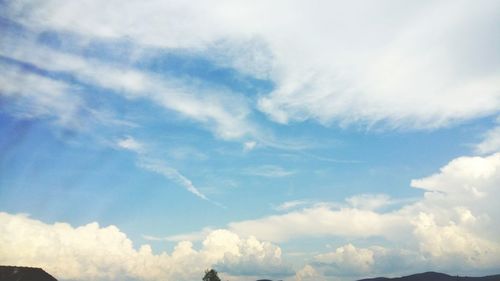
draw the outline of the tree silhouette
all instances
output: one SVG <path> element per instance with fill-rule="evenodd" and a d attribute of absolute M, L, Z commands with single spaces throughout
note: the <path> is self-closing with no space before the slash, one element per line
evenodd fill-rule
<path fill-rule="evenodd" d="M 217 271 L 213 269 L 207 270 L 209 269 L 205 270 L 205 275 L 202 280 L 205 281 L 220 281 L 222 280 L 218 277 L 217 272 Z"/>

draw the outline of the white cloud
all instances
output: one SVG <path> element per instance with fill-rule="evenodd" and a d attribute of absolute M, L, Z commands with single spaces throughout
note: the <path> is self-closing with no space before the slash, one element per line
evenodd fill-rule
<path fill-rule="evenodd" d="M 125 138 L 117 140 L 114 145 L 119 148 L 133 152 L 137 155 L 136 165 L 140 168 L 163 176 L 186 189 L 188 191 L 201 199 L 206 200 L 220 207 L 224 208 L 226 207 L 217 202 L 211 200 L 194 185 L 192 181 L 176 169 L 165 164 L 165 161 L 160 160 L 160 159 L 148 156 L 146 146 L 131 136 L 127 136 Z M 156 240 L 156 237 L 148 237 L 152 240 Z"/>
<path fill-rule="evenodd" d="M 382 215 L 373 211 L 348 208 L 344 208 L 335 210 L 325 205 L 318 205 L 283 214 L 266 217 L 259 219 L 229 223 L 229 229 L 234 232 L 244 235 L 254 235 L 259 238 L 271 241 L 279 242 L 301 237 L 316 237 L 335 236 L 358 237 L 383 236 L 391 237 L 400 233 L 408 232 L 410 225 L 406 219 L 396 214 L 391 213 Z"/>
<path fill-rule="evenodd" d="M 338 248 L 334 252 L 323 254 L 318 255 L 314 258 L 315 262 L 322 264 L 334 264 L 340 269 L 345 272 L 356 272 L 361 275 L 367 273 L 371 271 L 374 264 L 374 252 L 368 249 L 357 248 L 351 244 L 348 244 Z"/>
<path fill-rule="evenodd" d="M 276 86 L 271 93 L 260 95 L 256 106 L 273 120 L 283 123 L 313 119 L 325 124 L 335 122 L 341 125 L 359 124 L 369 127 L 379 124 L 392 128 L 430 129 L 497 113 L 500 107 L 500 61 L 493 34 L 499 34 L 498 1 L 446 1 L 397 4 L 388 1 L 366 4 L 327 1 L 314 5 L 296 1 L 223 1 L 216 4 L 205 2 L 192 3 L 155 1 L 107 1 L 73 2 L 54 0 L 6 3 L 1 14 L 35 31 L 52 30 L 77 33 L 86 38 L 100 37 L 110 39 L 128 38 L 138 45 L 180 49 L 204 55 L 216 62 L 262 78 L 269 78 Z M 351 207 L 337 208 L 316 205 L 284 214 L 229 224 L 230 229 L 239 234 L 251 234 L 273 241 L 283 241 L 299 237 L 331 236 L 354 237 L 380 236 L 395 243 L 415 240 L 413 247 L 431 261 L 441 261 L 470 268 L 492 267 L 492 260 L 498 260 L 500 229 L 495 223 L 500 217 L 495 195 L 500 191 L 499 154 L 481 157 L 463 157 L 453 160 L 434 175 L 412 181 L 411 185 L 425 191 L 424 199 L 387 213 L 377 211 L 387 198 L 350 197 Z M 239 139 L 257 130 L 248 119 L 251 109 L 245 98 L 228 91 L 190 85 L 193 80 L 162 79 L 153 74 L 61 53 L 35 45 L 31 46 L 20 42 L 1 43 L 1 55 L 33 64 L 43 69 L 69 72 L 83 82 L 113 90 L 131 100 L 146 99 L 201 124 L 223 139 Z M 32 116 L 54 116 L 60 124 L 72 123 L 80 107 L 80 100 L 69 94 L 73 90 L 63 83 L 35 74 L 3 68 L 0 79 L 3 95 L 31 102 L 23 113 Z M 140 268 L 125 269 L 129 255 L 143 257 L 145 264 L 158 264 L 169 257 L 144 258 L 152 255 L 148 247 L 136 252 L 126 238 L 119 241 L 115 248 L 126 248 L 126 253 L 119 252 L 120 267 L 108 266 L 112 274 L 123 271 L 139 274 Z M 176 170 L 161 164 L 145 161 L 144 167 L 177 182 L 201 198 L 207 199 L 188 179 Z M 172 257 L 185 265 L 197 258 L 190 243 L 179 243 Z M 479 153 L 486 154 L 497 150 L 497 132 L 493 129 L 477 147 Z M 90 225 L 79 228 L 79 233 L 96 232 L 123 238 L 117 229 Z M 67 268 L 58 269 L 70 276 L 81 266 L 78 260 L 70 256 Z M 260 171 L 262 175 L 283 175 L 290 171 L 268 168 Z M 84 266 L 89 277 L 97 274 L 96 265 L 89 263 Z M 75 230 L 68 225 L 54 225 L 53 228 Z M 98 256 L 102 264 L 109 264 L 108 257 Z M 234 244 L 237 239 L 228 234 L 224 238 Z M 154 269 L 153 274 L 176 269 Z M 6 246 L 13 242 L 0 236 Z M 362 257 L 367 251 L 355 249 Z M 95 251 L 107 245 L 95 245 Z M 43 229 L 48 225 L 33 223 Z M 247 48 L 245 56 L 238 55 Z M 235 256 L 235 249 L 227 249 Z"/>
<path fill-rule="evenodd" d="M 394 208 L 405 204 L 409 204 L 415 202 L 419 200 L 419 198 L 401 198 L 395 199 L 386 194 L 358 194 L 345 199 L 346 203 L 351 207 L 356 209 L 369 210 L 373 210 L 381 211 L 390 207 Z"/>
<path fill-rule="evenodd" d="M 117 118 L 113 111 L 102 108 L 92 108 L 89 103 L 85 100 L 85 96 L 81 87 L 73 84 L 34 72 L 28 71 L 21 67 L 11 64 L 0 62 L 0 96 L 4 98 L 7 106 L 4 106 L 3 110 L 14 117 L 21 119 L 41 119 L 48 120 L 54 125 L 66 129 L 73 130 L 90 133 L 95 126 L 131 127 L 137 126 L 136 124 L 127 120 Z"/>
<path fill-rule="evenodd" d="M 73 128 L 81 128 L 83 125 L 80 119 L 81 115 L 85 112 L 85 105 L 78 95 L 78 90 L 63 82 L 58 81 L 33 73 L 27 73 L 17 67 L 8 65 L 4 63 L 0 63 L 0 67 L 2 75 L 0 75 L 0 96 L 9 98 L 12 102 L 8 109 L 12 115 L 22 118 L 46 118 L 53 119 L 56 124 L 64 127 Z"/>
<path fill-rule="evenodd" d="M 288 240 L 294 237 L 322 235 L 332 235 L 358 237 L 374 236 L 381 235 L 390 238 L 391 233 L 412 232 L 412 220 L 418 216 L 420 212 L 431 212 L 444 217 L 439 221 L 447 219 L 453 220 L 458 223 L 460 218 L 467 217 L 467 209 L 473 215 L 482 217 L 483 219 L 496 217 L 500 215 L 491 197 L 497 192 L 500 181 L 500 153 L 485 157 L 460 157 L 451 161 L 441 169 L 439 173 L 420 179 L 411 181 L 412 186 L 426 191 L 424 197 L 390 212 L 379 212 L 373 211 L 391 202 L 398 201 L 389 198 L 384 195 L 372 196 L 365 195 L 355 196 L 347 199 L 351 206 L 344 206 L 337 204 L 318 204 L 288 213 L 266 217 L 259 219 L 231 223 L 230 227 L 237 232 L 252 234 L 272 241 Z M 290 202 L 291 206 L 301 202 Z"/>
<path fill-rule="evenodd" d="M 387 213 L 355 208 L 333 208 L 326 204 L 318 204 L 285 214 L 229 224 L 229 230 L 205 231 L 202 250 L 195 250 L 190 242 L 180 242 L 172 254 L 153 255 L 148 245 L 135 250 L 124 234 L 114 227 L 100 228 L 96 223 L 76 228 L 63 224 L 48 225 L 21 215 L 0 214 L 0 249 L 7 249 L 0 253 L 0 263 L 21 263 L 34 266 L 43 266 L 63 276 L 84 276 L 88 279 L 97 278 L 110 279 L 121 274 L 147 280 L 155 280 L 169 276 L 189 276 L 177 270 L 188 268 L 193 272 L 212 265 L 236 275 L 249 275 L 256 269 L 267 274 L 290 274 L 289 269 L 281 264 L 281 250 L 272 244 L 256 240 L 286 241 L 294 238 L 315 237 L 344 237 L 350 239 L 377 237 L 384 237 L 385 247 L 376 246 L 360 247 L 349 244 L 338 246 L 335 251 L 317 255 L 313 261 L 314 271 L 309 268 L 297 271 L 296 278 L 305 280 L 311 274 L 319 274 L 318 278 L 329 279 L 363 275 L 394 273 L 394 267 L 402 273 L 431 267 L 437 270 L 450 271 L 465 274 L 479 274 L 498 269 L 497 261 L 500 256 L 500 229 L 496 223 L 500 216 L 495 195 L 500 185 L 500 153 L 484 157 L 462 157 L 452 160 L 437 173 L 428 177 L 412 181 L 413 186 L 425 190 L 424 198 Z M 25 251 L 40 253 L 43 257 L 25 255 Z M 92 262 L 85 260 L 89 255 L 86 251 L 96 257 Z M 192 235 L 183 237 L 195 240 L 200 238 Z M 73 251 L 73 242 L 81 246 Z M 56 260 L 51 255 L 63 255 Z M 101 251 L 114 254 L 100 255 Z M 135 264 L 136 260 L 142 261 L 140 266 Z M 63 260 L 65 267 L 58 267 Z M 251 237 L 246 240 L 239 237 Z"/>
<path fill-rule="evenodd" d="M 81 82 L 106 89 L 110 89 L 115 93 L 123 96 L 132 102 L 138 99 L 146 99 L 166 109 L 177 113 L 182 117 L 199 123 L 219 137 L 232 140 L 241 138 L 246 135 L 257 135 L 256 127 L 248 118 L 250 110 L 244 97 L 227 89 L 207 84 L 192 77 L 188 78 L 160 77 L 156 74 L 137 70 L 125 65 L 117 65 L 62 52 L 40 45 L 35 44 L 28 40 L 7 38 L 9 44 L 2 44 L 0 48 L 0 54 L 19 61 L 32 64 L 39 68 L 51 71 L 60 71 L 69 73 Z"/>
<path fill-rule="evenodd" d="M 472 232 L 463 225 L 469 223 L 461 221 L 459 222 L 450 221 L 444 224 L 436 222 L 436 218 L 433 214 L 425 213 L 421 213 L 414 221 L 415 228 L 414 233 L 419 242 L 419 248 L 422 253 L 427 256 L 437 264 L 442 267 L 448 266 L 474 268 L 495 268 L 498 264 L 498 260 L 500 256 L 500 241 L 496 240 L 490 241 Z M 468 210 L 466 220 L 475 220 Z"/>
<path fill-rule="evenodd" d="M 258 142 L 252 141 L 246 141 L 248 142 L 244 142 L 243 147 L 243 151 L 247 152 L 252 150 L 256 147 L 257 143 Z"/>
<path fill-rule="evenodd" d="M 500 153 L 482 157 L 460 157 L 451 161 L 437 173 L 411 182 L 413 187 L 425 190 L 424 196 L 420 199 L 409 202 L 390 199 L 385 196 L 375 196 L 361 195 L 346 199 L 351 206 L 317 204 L 283 214 L 269 216 L 258 219 L 230 223 L 229 227 L 233 232 L 245 235 L 254 235 L 258 238 L 273 241 L 288 241 L 295 238 L 316 237 L 341 237 L 361 240 L 372 237 L 382 238 L 387 248 L 381 248 L 375 245 L 367 248 L 357 248 L 353 245 L 341 246 L 335 252 L 319 255 L 316 260 L 320 264 L 325 265 L 325 274 L 335 276 L 346 274 L 355 274 L 346 269 L 363 269 L 365 273 L 389 273 L 391 268 L 410 269 L 432 267 L 443 271 L 452 270 L 466 274 L 474 273 L 479 274 L 499 269 L 495 263 L 500 257 L 500 228 L 496 222 L 500 219 L 500 213 L 495 194 L 500 193 Z M 375 211 L 379 208 L 395 202 L 404 203 L 401 207 L 387 212 Z M 412 266 L 410 260 L 419 261 Z"/>
<path fill-rule="evenodd" d="M 298 281 L 306 281 L 321 280 L 320 274 L 317 272 L 315 268 L 310 265 L 305 265 L 304 267 L 296 272 L 295 280 Z"/>
<path fill-rule="evenodd" d="M 375 210 L 386 206 L 390 204 L 391 204 L 391 199 L 388 195 L 384 194 L 374 194 L 376 195 L 368 194 L 362 194 L 360 195 L 353 196 L 351 197 L 346 199 L 346 200 L 352 207 L 360 209 Z"/>
<path fill-rule="evenodd" d="M 500 151 L 500 127 L 496 127 L 484 133 L 483 139 L 480 143 L 475 146 L 475 151 L 480 154 L 486 154 L 498 152 Z"/>
<path fill-rule="evenodd" d="M 290 201 L 284 202 L 281 204 L 275 207 L 274 209 L 278 211 L 288 211 L 295 208 L 306 205 L 311 203 L 310 201 L 306 200 L 292 200 L 294 201 Z"/>
<path fill-rule="evenodd" d="M 0 263 L 42 267 L 58 279 L 75 280 L 117 280 L 127 278 L 137 280 L 190 280 L 202 278 L 204 269 L 218 265 L 227 273 L 236 275 L 253 267 L 275 273 L 281 272 L 281 276 L 289 274 L 287 267 L 281 262 L 281 248 L 267 242 L 261 242 L 252 237 L 244 239 L 226 230 L 216 230 L 207 235 L 200 250 L 194 249 L 192 243 L 188 241 L 179 242 L 171 254 L 163 253 L 153 254 L 150 245 L 141 245 L 137 251 L 130 239 L 115 226 L 100 227 L 96 222 L 77 227 L 64 223 L 47 224 L 23 215 L 14 215 L 0 212 Z"/>
<path fill-rule="evenodd" d="M 192 241 L 190 242 L 199 241 L 203 241 L 203 239 L 209 235 L 209 234 L 215 230 L 215 229 L 208 227 L 206 227 L 199 231 L 174 235 L 170 235 L 165 237 L 159 237 L 148 235 L 143 235 L 142 237 L 147 240 L 154 241 L 167 241 L 171 242 Z"/>
<path fill-rule="evenodd" d="M 407 209 L 416 214 L 412 220 L 414 227 L 414 233 L 420 243 L 419 246 L 422 252 L 429 254 L 433 258 L 459 267 L 463 265 L 478 268 L 495 266 L 493 261 L 500 257 L 500 227 L 494 222 L 500 219 L 500 211 L 494 196 L 500 192 L 500 153 L 483 157 L 460 157 L 453 160 L 441 169 L 438 173 L 422 179 L 412 181 L 412 186 L 426 190 L 425 198 Z"/>
<path fill-rule="evenodd" d="M 324 1 L 312 6 L 300 1 L 219 1 L 215 4 L 199 0 L 195 3 L 152 1 L 145 3 L 141 1 L 108 1 L 104 4 L 99 1 L 81 2 L 53 1 L 18 2 L 6 5 L 4 14 L 33 30 L 54 30 L 74 32 L 84 37 L 113 39 L 128 38 L 142 45 L 181 49 L 204 55 L 216 62 L 256 76 L 269 78 L 277 86 L 271 93 L 260 97 L 258 103 L 260 109 L 272 119 L 282 123 L 312 119 L 325 123 L 337 122 L 341 125 L 361 124 L 369 127 L 378 124 L 393 128 L 437 128 L 465 120 L 493 114 L 499 111 L 500 59 L 491 35 L 499 32 L 498 18 L 495 12 L 499 7 L 497 1 L 470 2 L 466 1 L 413 2 L 407 5 L 386 1 L 375 4 L 361 5 L 339 1 Z M 214 118 L 219 122 L 226 119 L 224 114 L 199 109 L 198 118 Z M 234 129 L 239 127 L 222 122 L 222 127 Z"/>
<path fill-rule="evenodd" d="M 226 230 L 219 230 L 215 232 L 217 235 L 210 235 L 203 243 L 207 252 L 216 252 L 224 249 L 224 255 L 222 261 L 217 266 L 222 270 L 237 275 L 247 275 L 251 276 L 257 274 L 269 276 L 276 276 L 291 275 L 292 273 L 290 268 L 282 263 L 281 258 L 281 249 L 278 247 L 268 242 L 259 242 L 256 238 L 251 236 L 245 240 L 240 239 L 237 235 Z M 234 251 L 228 248 L 228 244 L 233 244 L 238 245 L 238 250 Z"/>
<path fill-rule="evenodd" d="M 276 121 L 285 123 L 296 120 L 316 119 L 323 123 L 337 122 L 342 125 L 361 124 L 369 127 L 378 123 L 393 128 L 437 128 L 458 121 L 494 113 L 498 110 L 499 68 L 494 66 L 483 72 L 483 65 L 474 60 L 474 54 L 481 50 L 493 56 L 497 62 L 498 57 L 490 47 L 482 43 L 477 34 L 494 30 L 494 14 L 489 12 L 492 2 L 476 3 L 470 6 L 466 2 L 453 3 L 453 10 L 446 3 L 416 5 L 402 9 L 385 5 L 365 7 L 362 17 L 356 17 L 356 30 L 351 23 L 352 17 L 337 17 L 331 14 L 334 9 L 349 14 L 353 6 L 333 4 L 328 13 L 306 8 L 303 14 L 316 17 L 312 24 L 289 29 L 295 34 L 307 34 L 309 40 L 294 41 L 291 37 L 284 39 L 276 53 L 283 58 L 278 62 L 277 89 L 267 97 L 262 97 L 259 102 L 260 108 Z M 395 20 L 398 27 L 390 28 L 379 21 L 387 13 L 402 17 Z M 324 29 L 314 23 L 325 24 L 329 19 L 336 19 L 336 28 Z M 463 40 L 475 40 L 469 44 L 461 44 L 457 50 L 457 43 Z M 493 19 L 476 24 L 476 17 Z M 288 47 L 293 40 L 297 49 Z M 370 37 L 371 32 L 378 35 L 377 39 Z M 463 32 L 466 25 L 469 32 Z M 370 24 L 378 21 L 378 25 Z"/>
<path fill-rule="evenodd" d="M 288 170 L 287 170 L 279 166 L 271 165 L 261 165 L 263 166 L 251 167 L 250 167 L 244 170 L 244 173 L 250 175 L 265 177 L 269 177 L 273 178 L 278 177 L 284 177 L 292 175 L 296 172 Z"/>
<path fill-rule="evenodd" d="M 198 149 L 194 147 L 188 146 L 177 145 L 177 146 L 169 149 L 168 151 L 168 155 L 173 158 L 177 160 L 192 160 L 203 161 L 208 159 L 209 157 L 207 154 Z"/>
<path fill-rule="evenodd" d="M 257 219 L 230 223 L 228 229 L 242 236 L 252 235 L 260 239 L 278 242 L 289 241 L 296 238 L 341 237 L 351 240 L 364 241 L 365 246 L 373 238 L 383 242 L 384 246 L 376 245 L 361 248 L 350 244 L 340 246 L 334 251 L 317 255 L 312 264 L 319 278 L 328 279 L 350 280 L 370 275 L 405 274 L 430 268 L 443 271 L 452 271 L 463 274 L 482 274 L 498 270 L 498 265 L 494 262 L 500 258 L 500 227 L 495 223 L 500 216 L 494 194 L 499 193 L 500 179 L 500 153 L 484 157 L 460 157 L 451 161 L 436 174 L 410 182 L 412 186 L 425 190 L 423 198 L 416 200 L 396 200 L 383 195 L 361 195 L 345 199 L 350 205 L 321 203 L 310 205 L 308 201 L 289 201 L 280 206 L 290 212 Z M 403 206 L 388 212 L 376 211 L 382 207 L 397 203 Z M 300 269 L 295 277 L 301 279 Z M 301 205 L 302 209 L 289 211 Z"/>
<path fill-rule="evenodd" d="M 139 160 L 138 166 L 146 170 L 156 173 L 160 174 L 182 186 L 190 192 L 204 200 L 212 201 L 209 199 L 195 187 L 191 180 L 190 180 L 179 172 L 179 171 L 173 168 L 166 165 L 161 161 L 153 159 L 144 158 Z"/>
<path fill-rule="evenodd" d="M 123 149 L 128 150 L 135 151 L 133 152 L 139 153 L 143 152 L 144 147 L 143 146 L 143 145 L 132 137 L 131 136 L 127 136 L 127 137 L 118 140 L 116 144 L 118 147 Z"/>
<path fill-rule="evenodd" d="M 152 73 L 142 72 L 128 67 L 104 63 L 95 59 L 85 59 L 80 56 L 53 50 L 45 46 L 38 45 L 28 40 L 16 38 L 11 35 L 0 46 L 0 54 L 13 59 L 50 71 L 67 72 L 83 83 L 112 90 L 130 100 L 147 99 L 169 110 L 175 111 L 184 117 L 199 122 L 210 130 L 217 136 L 224 139 L 238 139 L 248 134 L 256 133 L 255 128 L 247 118 L 249 112 L 245 99 L 224 89 L 217 89 L 203 86 L 195 79 L 185 81 L 173 78 L 162 78 Z M 2 67 L 0 71 L 3 75 L 2 94 L 11 99 L 17 99 L 22 107 L 21 113 L 29 117 L 54 116 L 59 124 L 80 124 L 82 111 L 92 115 L 94 119 L 105 119 L 106 116 L 92 109 L 87 109 L 82 101 L 67 84 L 25 71 L 21 71 L 14 67 Z M 139 162 L 138 166 L 153 172 L 158 173 L 179 184 L 195 195 L 222 207 L 219 203 L 210 200 L 194 186 L 191 180 L 186 177 L 176 169 L 168 166 L 158 160 L 143 157 Z M 145 147 L 131 136 L 115 141 L 114 146 L 141 154 L 145 152 Z"/>
<path fill-rule="evenodd" d="M 319 275 L 328 276 L 330 280 L 352 280 L 383 275 L 389 277 L 406 275 L 421 271 L 429 270 L 429 268 L 436 268 L 431 264 L 429 264 L 421 254 L 416 251 L 410 251 L 402 249 L 392 249 L 379 246 L 361 247 L 357 247 L 350 243 L 336 248 L 335 251 L 321 254 L 315 256 L 312 263 L 315 267 Z"/>
<path fill-rule="evenodd" d="M 465 200 L 468 198 L 473 201 L 486 195 L 497 189 L 497 184 L 500 180 L 500 154 L 499 153 L 484 157 L 461 157 L 454 159 L 440 169 L 439 173 L 420 179 L 410 181 L 413 187 L 426 190 L 430 192 L 428 196 L 434 195 L 438 192 L 442 192 L 450 199 L 458 199 Z"/>

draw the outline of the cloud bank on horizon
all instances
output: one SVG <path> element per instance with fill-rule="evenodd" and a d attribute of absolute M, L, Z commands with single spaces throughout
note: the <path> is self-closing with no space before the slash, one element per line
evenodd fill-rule
<path fill-rule="evenodd" d="M 262 275 L 292 277 L 293 273 L 291 266 L 282 259 L 282 250 L 275 244 L 258 240 L 281 242 L 299 238 L 312 238 L 320 236 L 363 237 L 382 237 L 389 242 L 388 246 L 374 245 L 359 248 L 351 243 L 340 246 L 333 251 L 316 254 L 311 261 L 295 274 L 295 279 L 302 280 L 312 279 L 334 277 L 354 278 L 368 274 L 395 274 L 432 267 L 441 270 L 483 270 L 487 272 L 498 269 L 500 227 L 496 223 L 500 215 L 495 196 L 500 190 L 500 153 L 487 157 L 464 157 L 453 160 L 434 175 L 413 181 L 411 186 L 427 190 L 423 198 L 389 212 L 372 209 L 373 201 L 380 201 L 380 196 L 362 196 L 364 203 L 353 205 L 353 198 L 341 207 L 334 207 L 323 204 L 316 204 L 281 214 L 253 220 L 230 223 L 226 229 L 205 231 L 196 238 L 203 239 L 200 250 L 195 249 L 189 236 L 181 237 L 171 254 L 166 253 L 154 254 L 150 245 L 142 245 L 137 251 L 127 235 L 114 226 L 100 227 L 96 222 L 75 228 L 66 223 L 47 224 L 24 215 L 0 214 L 1 247 L 0 263 L 5 264 L 19 264 L 42 267 L 64 280 L 114 280 L 118 278 L 135 278 L 139 280 L 195 280 L 205 268 L 216 267 L 233 279 L 245 278 Z"/>
<path fill-rule="evenodd" d="M 194 280 L 208 267 L 216 267 L 231 280 L 268 276 L 289 280 L 348 280 L 363 276 L 405 273 L 431 269 L 472 274 L 499 272 L 500 248 L 500 209 L 494 200 L 500 186 L 500 36 L 500 3 L 496 1 L 349 1 L 250 1 L 28 1 L 0 2 L 0 134 L 5 136 L 0 142 L 0 239 L 0 263 L 41 266 L 62 280 L 113 280 L 120 277 L 141 280 Z M 148 242 L 137 249 L 132 241 Z"/>

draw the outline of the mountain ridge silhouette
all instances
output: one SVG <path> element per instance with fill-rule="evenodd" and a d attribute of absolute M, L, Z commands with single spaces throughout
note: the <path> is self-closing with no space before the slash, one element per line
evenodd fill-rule
<path fill-rule="evenodd" d="M 447 274 L 436 272 L 429 272 L 419 273 L 401 277 L 388 278 L 386 277 L 379 277 L 356 280 L 359 281 L 500 281 L 500 275 L 492 275 L 480 277 L 456 276 L 452 276 Z"/>

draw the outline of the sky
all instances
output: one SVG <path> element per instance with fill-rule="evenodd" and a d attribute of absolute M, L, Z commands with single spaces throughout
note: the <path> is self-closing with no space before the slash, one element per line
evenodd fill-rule
<path fill-rule="evenodd" d="M 365 277 L 405 275 L 425 271 L 438 271 L 456 275 L 500 274 L 500 208 L 497 203 L 500 186 L 500 1 L 386 1 L 263 1 L 173 1 L 21 0 L 0 2 L 0 264 L 41 267 L 60 280 L 170 280 L 183 281 L 200 280 L 206 268 L 216 268 L 223 280 L 238 281 L 266 278 L 286 281 L 353 280 Z"/>

